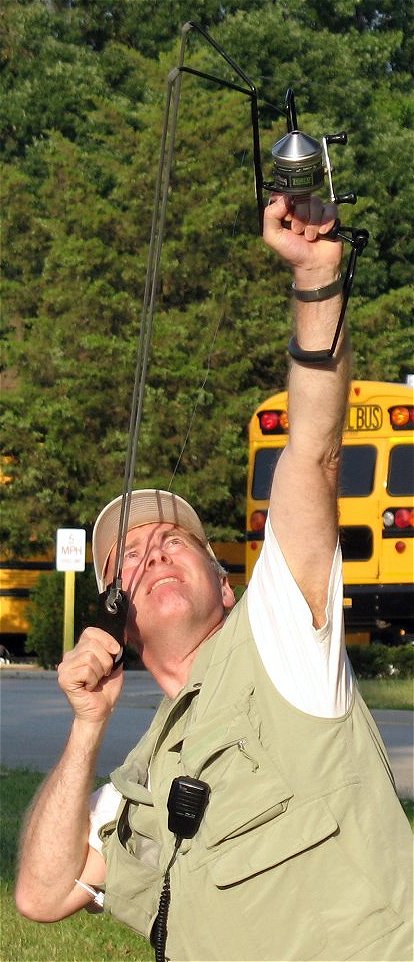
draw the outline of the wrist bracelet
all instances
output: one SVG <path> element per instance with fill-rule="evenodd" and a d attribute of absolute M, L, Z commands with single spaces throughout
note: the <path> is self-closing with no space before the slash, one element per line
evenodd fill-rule
<path fill-rule="evenodd" d="M 306 290 L 297 289 L 294 282 L 292 284 L 292 292 L 296 299 L 303 302 L 316 302 L 330 299 L 342 291 L 343 283 L 342 276 L 341 273 L 337 279 L 328 286 Z"/>

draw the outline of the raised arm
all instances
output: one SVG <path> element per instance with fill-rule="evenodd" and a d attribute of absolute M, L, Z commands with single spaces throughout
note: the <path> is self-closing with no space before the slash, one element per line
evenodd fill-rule
<path fill-rule="evenodd" d="M 74 651 L 67 653 L 59 669 L 59 682 L 73 708 L 75 717 L 65 750 L 58 764 L 43 784 L 28 814 L 21 841 L 20 860 L 15 896 L 18 910 L 31 919 L 48 922 L 64 918 L 85 906 L 90 900 L 88 894 L 76 884 L 75 878 L 95 886 L 105 882 L 105 863 L 103 857 L 88 845 L 89 823 L 89 800 L 93 785 L 97 757 L 108 719 L 122 686 L 122 668 L 111 674 L 113 666 L 112 655 L 119 653 L 119 644 L 108 634 L 98 629 L 86 629 Z"/>
<path fill-rule="evenodd" d="M 273 482 L 269 509 L 271 523 L 288 565 L 312 612 L 314 625 L 318 628 L 324 624 L 330 570 L 338 535 L 337 494 L 340 445 L 348 394 L 350 361 L 348 339 L 345 332 L 339 342 L 334 359 L 325 365 L 313 365 L 292 361 L 289 377 L 289 441 L 278 463 Z M 324 207 L 318 197 L 296 204 L 293 214 L 285 197 L 276 196 L 265 212 L 264 239 L 292 268 L 296 289 L 307 290 L 326 287 L 339 277 L 343 245 L 322 238 L 332 227 L 336 213 L 332 204 Z M 308 350 L 324 349 L 331 344 L 341 308 L 341 296 L 337 296 L 316 302 L 295 301 L 296 338 L 301 348 Z M 281 225 L 284 219 L 291 220 L 291 231 Z"/>

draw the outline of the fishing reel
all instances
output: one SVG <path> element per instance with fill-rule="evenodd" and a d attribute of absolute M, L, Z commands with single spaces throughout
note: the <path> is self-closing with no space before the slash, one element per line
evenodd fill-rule
<path fill-rule="evenodd" d="M 275 143 L 271 151 L 274 162 L 272 181 L 263 181 L 261 186 L 264 190 L 287 194 L 293 201 L 306 199 L 315 191 L 323 187 L 327 175 L 330 201 L 338 205 L 345 203 L 354 205 L 358 198 L 353 190 L 340 195 L 336 193 L 332 179 L 333 169 L 327 147 L 332 144 L 347 145 L 347 135 L 345 131 L 323 136 L 321 143 L 298 129 L 298 125 L 293 90 L 289 88 L 286 95 L 285 108 L 288 131 L 286 135 Z M 369 239 L 369 233 L 364 229 L 343 226 L 337 217 L 331 231 L 324 235 L 324 239 L 346 241 L 352 248 L 342 288 L 342 305 L 334 337 L 330 348 L 322 351 L 305 351 L 300 348 L 295 337 L 290 338 L 288 350 L 292 357 L 302 362 L 315 364 L 326 363 L 334 356 L 353 283 L 357 257 L 362 253 Z M 283 226 L 289 230 L 289 222 L 284 221 Z"/>
<path fill-rule="evenodd" d="M 275 143 L 271 151 L 274 160 L 273 181 L 263 183 L 263 189 L 288 194 L 293 198 L 302 198 L 323 187 L 326 174 L 328 179 L 330 200 L 337 204 L 346 203 L 354 205 L 358 199 L 353 191 L 343 194 L 337 194 L 334 188 L 332 177 L 333 168 L 329 157 L 328 144 L 346 145 L 348 140 L 346 131 L 325 135 L 322 139 L 322 143 L 299 130 L 297 120 L 293 90 L 289 87 L 285 102 L 288 131 L 284 137 Z"/>

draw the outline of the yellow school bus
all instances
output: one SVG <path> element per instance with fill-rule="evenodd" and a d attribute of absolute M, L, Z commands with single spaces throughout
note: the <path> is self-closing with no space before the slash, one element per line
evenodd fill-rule
<path fill-rule="evenodd" d="M 28 628 L 27 613 L 31 589 L 35 587 L 40 573 L 53 570 L 55 566 L 54 561 L 46 557 L 33 557 L 24 560 L 2 556 L 0 560 L 0 636 L 25 636 Z"/>
<path fill-rule="evenodd" d="M 414 630 L 413 548 L 414 520 L 414 393 L 409 385 L 353 380 L 350 390 L 346 427 L 343 436 L 339 492 L 340 535 L 343 558 L 345 622 L 348 631 L 395 642 Z M 273 470 L 288 439 L 287 392 L 281 392 L 266 399 L 255 411 L 249 424 L 249 457 L 246 514 L 246 578 L 248 582 L 261 549 Z"/>

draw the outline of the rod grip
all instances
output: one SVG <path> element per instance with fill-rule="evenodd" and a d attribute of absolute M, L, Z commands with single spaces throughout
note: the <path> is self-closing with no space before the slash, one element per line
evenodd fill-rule
<path fill-rule="evenodd" d="M 121 651 L 118 655 L 114 657 L 114 669 L 123 663 L 124 656 L 125 630 L 129 603 L 127 595 L 122 590 L 118 590 L 116 597 L 108 606 L 108 600 L 111 589 L 109 586 L 103 593 L 99 594 L 98 600 L 97 617 L 97 626 L 112 635 L 121 646 Z"/>

